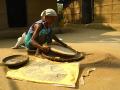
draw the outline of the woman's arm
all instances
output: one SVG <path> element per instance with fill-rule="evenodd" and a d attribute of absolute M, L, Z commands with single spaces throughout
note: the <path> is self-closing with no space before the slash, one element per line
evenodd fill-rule
<path fill-rule="evenodd" d="M 77 51 L 75 50 L 60 40 L 58 39 L 56 35 L 53 35 L 53 39 L 57 42 L 64 46 L 64 47 L 74 50 L 72 51 Z"/>
<path fill-rule="evenodd" d="M 40 29 L 41 31 L 42 25 L 36 24 L 33 26 L 34 32 L 31 39 L 31 44 L 35 47 L 43 51 L 43 52 L 47 52 L 51 49 L 50 48 L 46 46 L 42 46 L 38 43 L 35 41 L 35 39 L 39 33 Z"/>
<path fill-rule="evenodd" d="M 34 24 L 33 28 L 34 32 L 31 39 L 31 43 L 33 46 L 42 50 L 42 46 L 40 44 L 35 41 L 36 36 L 37 37 L 42 26 L 39 24 Z"/>
<path fill-rule="evenodd" d="M 68 47 L 68 45 L 63 42 L 62 41 L 58 39 L 58 38 L 54 33 L 53 38 L 54 40 L 64 46 L 64 47 Z"/>

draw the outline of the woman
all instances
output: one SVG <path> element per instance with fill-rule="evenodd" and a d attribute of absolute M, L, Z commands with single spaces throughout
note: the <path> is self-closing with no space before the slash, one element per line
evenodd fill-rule
<path fill-rule="evenodd" d="M 48 9 L 44 10 L 41 14 L 42 19 L 34 23 L 30 28 L 27 34 L 26 33 L 25 42 L 25 46 L 30 50 L 34 50 L 39 49 L 40 51 L 47 52 L 51 49 L 47 46 L 45 45 L 44 47 L 44 44 L 52 43 L 52 39 L 53 39 L 57 42 L 64 46 L 65 47 L 67 47 L 67 45 L 57 38 L 55 34 L 53 34 L 51 27 L 53 23 L 54 23 L 57 18 L 57 12 L 56 14 L 55 10 L 51 9 Z"/>

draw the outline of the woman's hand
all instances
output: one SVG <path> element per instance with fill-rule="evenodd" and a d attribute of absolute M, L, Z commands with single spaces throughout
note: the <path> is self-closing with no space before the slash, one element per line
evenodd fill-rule
<path fill-rule="evenodd" d="M 42 47 L 42 51 L 45 53 L 48 53 L 50 51 L 50 47 L 45 45 L 45 46 Z"/>

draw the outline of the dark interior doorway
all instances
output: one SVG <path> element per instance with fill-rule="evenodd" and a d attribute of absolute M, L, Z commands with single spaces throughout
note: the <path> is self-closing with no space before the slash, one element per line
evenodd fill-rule
<path fill-rule="evenodd" d="M 27 25 L 26 10 L 26 0 L 6 0 L 7 12 L 8 19 L 8 23 L 9 27 L 25 27 Z"/>
<path fill-rule="evenodd" d="M 92 22 L 93 18 L 93 14 L 94 4 L 94 0 L 82 0 L 82 23 L 87 24 Z"/>

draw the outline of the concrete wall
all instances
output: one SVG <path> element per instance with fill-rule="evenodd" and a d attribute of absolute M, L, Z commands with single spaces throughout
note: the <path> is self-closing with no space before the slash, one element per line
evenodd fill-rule
<path fill-rule="evenodd" d="M 47 0 L 26 0 L 26 5 L 27 13 L 26 11 L 27 15 L 27 22 L 28 26 L 32 24 L 34 22 L 39 19 L 40 15 L 43 10 L 48 8 L 52 8 L 56 10 L 57 10 L 57 7 L 56 0 L 49 0 L 51 1 Z M 8 28 L 7 15 L 6 4 L 5 0 L 0 0 L 0 29 Z"/>
<path fill-rule="evenodd" d="M 48 8 L 52 8 L 56 10 L 57 10 L 57 5 L 56 0 L 26 0 L 26 7 L 27 11 L 26 9 L 27 13 L 26 11 L 27 15 L 27 25 L 28 27 L 36 21 L 40 19 L 40 15 L 43 10 Z M 28 29 L 24 27 L 14 28 L 9 28 L 8 25 L 7 14 L 6 3 L 5 1 L 7 0 L 0 0 L 0 38 L 6 38 L 17 37 L 21 36 L 22 33 L 26 30 Z"/>
<path fill-rule="evenodd" d="M 26 0 L 27 4 L 27 13 L 28 25 L 30 25 L 35 22 L 35 21 L 40 19 L 40 15 L 43 10 L 48 8 L 52 8 L 56 10 L 57 10 L 57 7 L 56 0 Z"/>
<path fill-rule="evenodd" d="M 7 19 L 7 15 L 6 6 L 5 0 L 0 0 L 0 30 L 8 27 Z"/>

